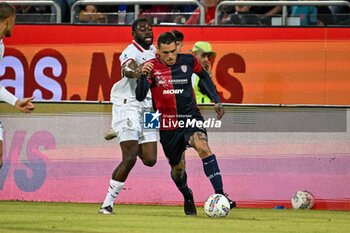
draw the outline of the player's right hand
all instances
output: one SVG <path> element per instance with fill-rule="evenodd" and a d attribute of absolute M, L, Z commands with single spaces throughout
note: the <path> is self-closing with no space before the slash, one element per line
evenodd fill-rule
<path fill-rule="evenodd" d="M 32 102 L 33 98 L 34 99 L 33 95 L 32 97 L 20 99 L 17 100 L 15 104 L 15 107 L 19 110 L 24 113 L 30 113 L 35 109 L 35 105 Z"/>
<path fill-rule="evenodd" d="M 154 64 L 150 62 L 147 62 L 143 64 L 141 69 L 141 73 L 142 75 L 146 75 L 150 74 L 153 68 Z"/>

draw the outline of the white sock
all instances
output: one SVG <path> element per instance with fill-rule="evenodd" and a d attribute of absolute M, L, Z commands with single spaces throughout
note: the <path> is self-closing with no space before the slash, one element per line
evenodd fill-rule
<path fill-rule="evenodd" d="M 116 181 L 111 179 L 109 183 L 109 188 L 105 199 L 102 205 L 102 209 L 104 207 L 111 206 L 113 209 L 113 205 L 115 200 L 119 193 L 122 189 L 124 185 L 124 182 L 122 182 Z"/>

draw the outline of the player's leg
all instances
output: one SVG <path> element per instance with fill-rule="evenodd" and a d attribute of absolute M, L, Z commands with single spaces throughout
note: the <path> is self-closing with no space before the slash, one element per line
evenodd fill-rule
<path fill-rule="evenodd" d="M 156 163 L 157 159 L 157 148 L 158 134 L 155 130 L 151 132 L 143 132 L 139 141 L 139 148 L 138 155 L 139 157 L 142 161 L 145 166 L 153 167 Z"/>
<path fill-rule="evenodd" d="M 193 194 L 191 190 L 188 186 L 187 181 L 186 165 L 185 158 L 185 153 L 183 152 L 181 157 L 181 161 L 176 165 L 171 165 L 171 177 L 178 189 L 182 194 L 184 198 L 184 211 L 186 215 L 196 215 L 197 213 L 194 201 Z"/>
<path fill-rule="evenodd" d="M 198 131 L 189 137 L 189 142 L 188 140 L 189 145 L 193 147 L 195 149 L 202 160 L 204 172 L 210 181 L 216 193 L 225 195 L 227 198 L 227 194 L 225 194 L 223 190 L 223 185 L 221 173 L 216 158 L 216 156 L 212 153 L 210 148 L 208 144 L 208 139 L 206 133 L 201 131 Z M 236 203 L 233 201 L 229 199 L 231 208 L 232 208 L 236 207 Z"/>
<path fill-rule="evenodd" d="M 122 160 L 115 170 L 113 171 L 112 175 L 112 179 L 120 182 L 124 182 L 127 178 L 130 172 L 134 166 L 136 162 L 137 158 L 138 146 L 138 141 L 134 140 L 129 140 L 131 141 L 124 141 L 120 142 L 121 152 L 122 150 Z"/>
<path fill-rule="evenodd" d="M 152 167 L 156 164 L 157 158 L 157 142 L 147 142 L 149 143 L 144 143 L 139 145 L 138 155 L 139 157 L 142 161 L 145 166 Z"/>
<path fill-rule="evenodd" d="M 183 194 L 184 198 L 184 210 L 186 215 L 196 215 L 196 209 L 194 201 L 192 192 L 189 188 L 187 184 L 187 179 L 185 159 L 184 153 L 186 146 L 184 139 L 184 132 L 180 130 L 173 130 L 169 131 L 160 131 L 160 141 L 165 155 L 168 159 L 169 163 L 171 167 L 171 177 L 179 191 Z"/>
<path fill-rule="evenodd" d="M 127 130 L 129 131 L 123 131 L 118 134 L 118 138 L 120 142 L 120 146 L 122 151 L 122 160 L 121 162 L 114 171 L 112 175 L 112 179 L 110 181 L 110 185 L 105 199 L 100 210 L 100 213 L 109 214 L 113 208 L 113 204 L 119 193 L 123 189 L 124 183 L 135 164 L 137 159 L 137 155 L 139 155 L 145 165 L 149 166 L 153 166 L 156 162 L 157 156 L 157 137 L 156 133 L 147 135 L 142 138 L 144 143 L 140 145 L 138 140 L 129 140 L 139 138 L 139 133 L 136 131 Z"/>
<path fill-rule="evenodd" d="M 114 202 L 124 185 L 124 183 L 135 164 L 137 159 L 138 146 L 139 134 L 139 121 L 137 117 L 135 118 L 133 117 L 138 110 L 133 108 L 113 105 L 112 120 L 112 127 L 115 132 L 117 132 L 117 139 L 120 145 L 122 152 L 122 160 L 113 172 L 109 183 L 109 187 L 104 201 L 101 207 L 99 212 L 102 214 L 112 214 Z"/>
<path fill-rule="evenodd" d="M 206 175 L 212 184 L 213 187 L 215 191 L 215 193 L 223 193 L 223 184 L 221 174 L 215 156 L 211 151 L 208 145 L 208 140 L 207 135 L 203 132 L 198 131 L 200 132 L 195 132 L 189 139 L 189 145 L 193 147 L 195 149 L 202 160 L 204 171 Z"/>
<path fill-rule="evenodd" d="M 102 214 L 112 214 L 113 210 L 113 207 L 115 200 L 124 186 L 124 183 L 135 164 L 137 159 L 138 145 L 138 141 L 134 140 L 129 141 L 124 141 L 120 142 L 120 146 L 122 151 L 122 160 L 113 172 L 111 179 L 109 183 L 109 187 L 104 201 L 99 212 Z"/>

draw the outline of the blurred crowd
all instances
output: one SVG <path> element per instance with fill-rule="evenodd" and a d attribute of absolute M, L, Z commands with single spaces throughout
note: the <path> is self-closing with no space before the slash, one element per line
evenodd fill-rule
<path fill-rule="evenodd" d="M 218 24 L 239 25 L 271 25 L 274 17 L 280 17 L 282 13 L 282 6 L 250 6 L 248 0 L 246 6 L 231 6 L 225 5 L 219 9 Z M 346 6 L 288 6 L 288 17 L 295 17 L 299 19 L 299 25 L 303 26 L 316 25 L 324 25 L 339 24 L 348 25 L 350 22 L 349 18 L 350 8 Z M 198 24 L 200 14 L 197 5 L 140 5 L 139 13 L 138 17 L 142 17 L 149 18 L 155 24 L 169 23 L 176 24 Z M 135 17 L 134 12 L 135 12 L 134 5 L 91 5 L 80 5 L 76 17 L 75 22 L 86 23 L 108 23 L 131 24 Z M 205 7 L 205 23 L 208 25 L 214 24 L 216 7 L 221 0 L 197 0 Z M 49 6 L 16 6 L 17 14 L 53 14 L 55 10 Z M 61 22 L 66 23 L 71 22 L 70 12 L 72 5 L 78 0 L 53 0 L 60 6 L 62 13 Z"/>

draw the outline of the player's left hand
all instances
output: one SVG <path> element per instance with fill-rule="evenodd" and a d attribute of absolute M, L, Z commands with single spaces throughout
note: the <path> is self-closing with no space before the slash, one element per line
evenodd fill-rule
<path fill-rule="evenodd" d="M 35 109 L 35 105 L 31 102 L 34 98 L 33 95 L 32 97 L 20 99 L 17 100 L 15 104 L 15 107 L 19 110 L 24 113 L 30 113 Z"/>
<path fill-rule="evenodd" d="M 225 112 L 224 108 L 222 104 L 223 103 L 216 103 L 215 106 L 215 110 L 217 114 L 217 119 L 218 119 L 220 120 L 223 116 Z"/>

